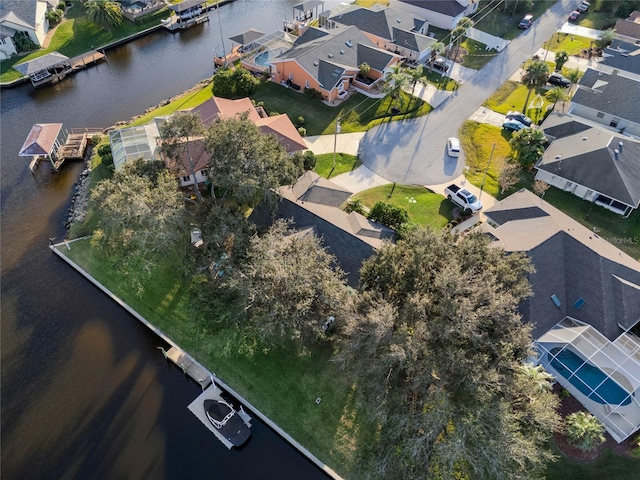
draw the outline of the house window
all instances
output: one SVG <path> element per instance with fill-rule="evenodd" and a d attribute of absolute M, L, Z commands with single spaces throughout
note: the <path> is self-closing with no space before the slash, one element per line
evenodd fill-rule
<path fill-rule="evenodd" d="M 343 92 L 344 90 L 344 86 L 342 82 L 338 84 L 338 90 L 339 92 Z"/>
<path fill-rule="evenodd" d="M 306 80 L 306 85 L 305 85 L 308 90 L 310 87 L 310 85 L 309 80 Z"/>
<path fill-rule="evenodd" d="M 183 176 L 182 179 L 183 182 L 187 182 L 190 181 L 190 176 Z"/>
<path fill-rule="evenodd" d="M 596 116 L 601 119 L 604 117 L 604 113 L 602 112 L 598 112 Z"/>
<path fill-rule="evenodd" d="M 289 76 L 289 80 L 291 80 L 292 82 L 293 78 L 293 73 L 290 73 Z"/>
<path fill-rule="evenodd" d="M 573 184 L 572 182 L 567 182 L 565 186 L 565 190 L 568 190 L 572 188 Z"/>
<path fill-rule="evenodd" d="M 616 128 L 618 127 L 618 122 L 619 124 L 620 119 L 615 118 L 611 121 L 610 125 L 611 127 Z"/>
<path fill-rule="evenodd" d="M 208 175 L 208 169 L 204 169 L 200 171 L 202 172 L 201 173 L 202 177 L 207 177 Z"/>
<path fill-rule="evenodd" d="M 588 197 L 592 196 L 593 194 L 593 190 L 587 190 L 586 195 Z"/>
<path fill-rule="evenodd" d="M 6 43 L 5 38 L 0 38 L 0 44 L 5 45 Z"/>

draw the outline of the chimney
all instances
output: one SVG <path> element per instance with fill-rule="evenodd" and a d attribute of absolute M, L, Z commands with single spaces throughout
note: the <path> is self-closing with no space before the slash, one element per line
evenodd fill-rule
<path fill-rule="evenodd" d="M 618 149 L 614 149 L 614 157 L 617 162 L 618 159 L 619 150 Z"/>
<path fill-rule="evenodd" d="M 622 153 L 623 149 L 623 145 L 624 145 L 622 141 L 619 141 L 619 152 Z"/>

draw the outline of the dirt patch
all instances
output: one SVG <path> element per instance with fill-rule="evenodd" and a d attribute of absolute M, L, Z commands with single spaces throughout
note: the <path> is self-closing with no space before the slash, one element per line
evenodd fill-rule
<path fill-rule="evenodd" d="M 453 46 L 449 51 L 447 54 L 447 58 L 453 60 L 454 62 L 462 64 L 463 62 L 463 56 L 467 55 L 469 52 L 465 48 L 461 47 Z"/>
<path fill-rule="evenodd" d="M 633 435 L 623 442 L 619 444 L 605 431 L 605 441 L 592 451 L 585 452 L 570 444 L 562 431 L 553 433 L 556 444 L 563 454 L 574 460 L 582 462 L 589 462 L 597 459 L 603 451 L 609 449 L 618 454 L 630 458 L 636 458 L 632 452 L 637 447 L 633 440 L 637 435 Z M 563 420 L 570 414 L 579 411 L 588 411 L 573 397 L 571 396 L 566 398 L 562 398 L 558 412 Z M 560 395 L 563 389 L 558 383 L 554 387 L 554 393 Z"/>

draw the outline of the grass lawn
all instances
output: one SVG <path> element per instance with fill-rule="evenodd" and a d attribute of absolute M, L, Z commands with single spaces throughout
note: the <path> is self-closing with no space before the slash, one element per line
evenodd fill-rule
<path fill-rule="evenodd" d="M 524 112 L 533 119 L 536 124 L 541 122 L 548 106 L 552 105 L 552 102 L 547 101 L 545 94 L 549 90 L 543 87 L 534 89 L 529 98 L 529 107 L 534 99 L 538 94 L 542 96 L 543 102 L 541 110 L 533 109 L 524 109 L 525 103 L 528 93 L 528 89 L 520 83 L 509 80 L 502 85 L 485 103 L 486 107 L 499 113 L 505 114 L 514 110 Z"/>
<path fill-rule="evenodd" d="M 169 14 L 168 8 L 164 8 L 158 11 L 143 17 L 136 25 L 125 18 L 120 26 L 107 31 L 94 25 L 86 19 L 85 11 L 80 1 L 76 0 L 71 8 L 68 8 L 65 14 L 66 18 L 57 28 L 48 47 L 22 57 L 14 57 L 0 62 L 0 81 L 4 82 L 18 78 L 22 75 L 12 68 L 14 64 L 33 59 L 46 54 L 56 51 L 69 57 L 74 57 L 90 50 L 94 47 L 99 48 L 110 43 L 142 31 L 159 24 L 161 19 L 166 18 Z"/>
<path fill-rule="evenodd" d="M 349 99 L 335 107 L 331 107 L 317 100 L 312 99 L 302 94 L 268 81 L 261 84 L 251 98 L 257 102 L 263 102 L 265 108 L 269 114 L 273 112 L 286 113 L 295 125 L 299 116 L 304 117 L 307 135 L 334 134 L 337 119 L 341 117 L 341 133 L 347 133 L 365 131 L 379 123 L 396 119 L 412 118 L 425 115 L 431 111 L 431 106 L 419 99 L 414 98 L 402 92 L 404 100 L 403 113 L 409 105 L 409 101 L 411 97 L 411 112 L 393 115 L 392 108 L 398 103 L 388 96 L 382 99 L 368 98 L 361 94 L 352 95 Z"/>
<path fill-rule="evenodd" d="M 466 120 L 461 127 L 459 135 L 465 155 L 466 165 L 470 167 L 467 177 L 468 181 L 477 187 L 481 186 L 486 171 L 487 173 L 483 189 L 486 192 L 495 197 L 499 197 L 500 190 L 499 181 L 500 172 L 505 160 L 512 151 L 508 141 L 512 133 L 491 125 Z M 495 143 L 495 149 L 489 165 L 492 147 Z"/>
<path fill-rule="evenodd" d="M 605 450 L 596 461 L 588 462 L 576 462 L 561 454 L 554 443 L 553 450 L 561 456 L 558 461 L 549 465 L 546 472 L 546 480 L 602 480 L 606 479 L 625 480 L 634 480 L 638 478 L 638 473 L 640 470 L 640 459 L 632 459 L 618 455 L 610 450 Z"/>
<path fill-rule="evenodd" d="M 450 91 L 454 91 L 457 86 L 457 82 L 449 77 L 443 75 L 439 72 L 430 70 L 425 67 L 424 71 L 425 73 L 422 78 L 426 80 L 437 88 L 441 90 Z"/>
<path fill-rule="evenodd" d="M 596 228 L 598 235 L 605 239 L 635 259 L 640 260 L 640 211 L 636 210 L 626 219 L 595 204 L 585 201 L 574 195 L 550 186 L 544 196 L 545 200 L 590 229 Z"/>
<path fill-rule="evenodd" d="M 513 9 L 509 8 L 506 13 L 503 10 L 502 6 L 493 10 L 489 13 L 483 12 L 483 8 L 493 1 L 482 1 L 479 8 L 478 13 L 471 17 L 476 23 L 473 27 L 491 34 L 511 41 L 525 31 L 518 29 L 518 24 L 524 15 L 526 12 L 513 14 Z M 550 1 L 540 1 L 535 3 L 531 11 L 526 13 L 530 13 L 534 15 L 534 20 L 552 6 L 554 2 Z"/>
<path fill-rule="evenodd" d="M 611 14 L 600 12 L 594 12 L 590 10 L 585 13 L 581 14 L 580 19 L 578 25 L 582 27 L 595 29 L 598 30 L 604 30 L 610 28 L 614 26 L 618 18 L 609 16 Z"/>
<path fill-rule="evenodd" d="M 178 110 L 193 108 L 203 103 L 213 97 L 212 87 L 212 83 L 208 83 L 206 86 L 199 90 L 191 92 L 181 95 L 173 101 L 168 104 L 158 108 L 142 116 L 131 123 L 127 126 L 135 126 L 147 124 L 155 117 L 167 116 Z"/>
<path fill-rule="evenodd" d="M 359 198 L 366 207 L 371 208 L 379 201 L 384 201 L 406 209 L 412 222 L 421 225 L 427 225 L 437 230 L 442 230 L 453 217 L 452 212 L 453 206 L 447 199 L 421 186 L 397 185 L 390 184 L 377 187 L 355 194 L 353 198 Z M 393 189 L 393 194 L 388 198 Z"/>
<path fill-rule="evenodd" d="M 328 361 L 332 350 L 329 345 L 314 350 L 305 355 L 298 355 L 295 351 L 272 348 L 268 349 L 250 342 L 236 329 L 199 316 L 193 305 L 188 280 L 177 273 L 183 270 L 174 264 L 176 258 L 168 255 L 166 261 L 153 272 L 153 281 L 148 281 L 141 297 L 124 287 L 119 273 L 86 240 L 72 243 L 70 252 L 63 248 L 64 253 L 85 269 L 143 316 L 166 333 L 183 348 L 218 375 L 309 450 L 347 478 L 357 477 L 351 456 L 360 443 L 366 444 L 373 433 L 355 404 L 353 387 L 340 380 L 344 377 L 335 365 Z M 318 406 L 314 400 L 322 397 L 322 403 Z"/>
<path fill-rule="evenodd" d="M 319 176 L 326 178 L 334 177 L 343 173 L 346 173 L 356 169 L 361 163 L 356 156 L 344 153 L 336 153 L 335 158 L 335 168 L 333 168 L 334 153 L 328 153 L 326 154 L 321 154 L 316 156 L 316 164 L 314 170 Z"/>
<path fill-rule="evenodd" d="M 576 35 L 572 35 L 564 33 L 556 33 L 549 39 L 545 43 L 547 50 L 555 52 L 562 50 L 566 51 L 568 55 L 577 55 L 584 49 L 588 49 L 590 46 L 593 40 L 589 38 Z"/>
<path fill-rule="evenodd" d="M 462 56 L 462 64 L 464 67 L 479 70 L 497 55 L 497 51 L 493 49 L 486 51 L 486 45 L 477 41 L 468 38 L 460 45 L 468 51 L 468 54 Z"/>

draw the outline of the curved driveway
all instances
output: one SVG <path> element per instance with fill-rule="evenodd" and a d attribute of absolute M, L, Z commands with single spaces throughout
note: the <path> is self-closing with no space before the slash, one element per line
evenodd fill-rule
<path fill-rule="evenodd" d="M 406 184 L 432 185 L 445 183 L 461 174 L 464 166 L 464 157 L 452 158 L 446 154 L 446 139 L 457 135 L 458 129 L 498 87 L 502 84 L 565 22 L 568 15 L 577 4 L 577 0 L 560 0 L 535 22 L 532 27 L 510 43 L 508 47 L 478 72 L 437 109 L 424 117 L 378 125 L 367 132 L 360 144 L 359 152 L 362 163 L 376 174 L 388 180 Z"/>

